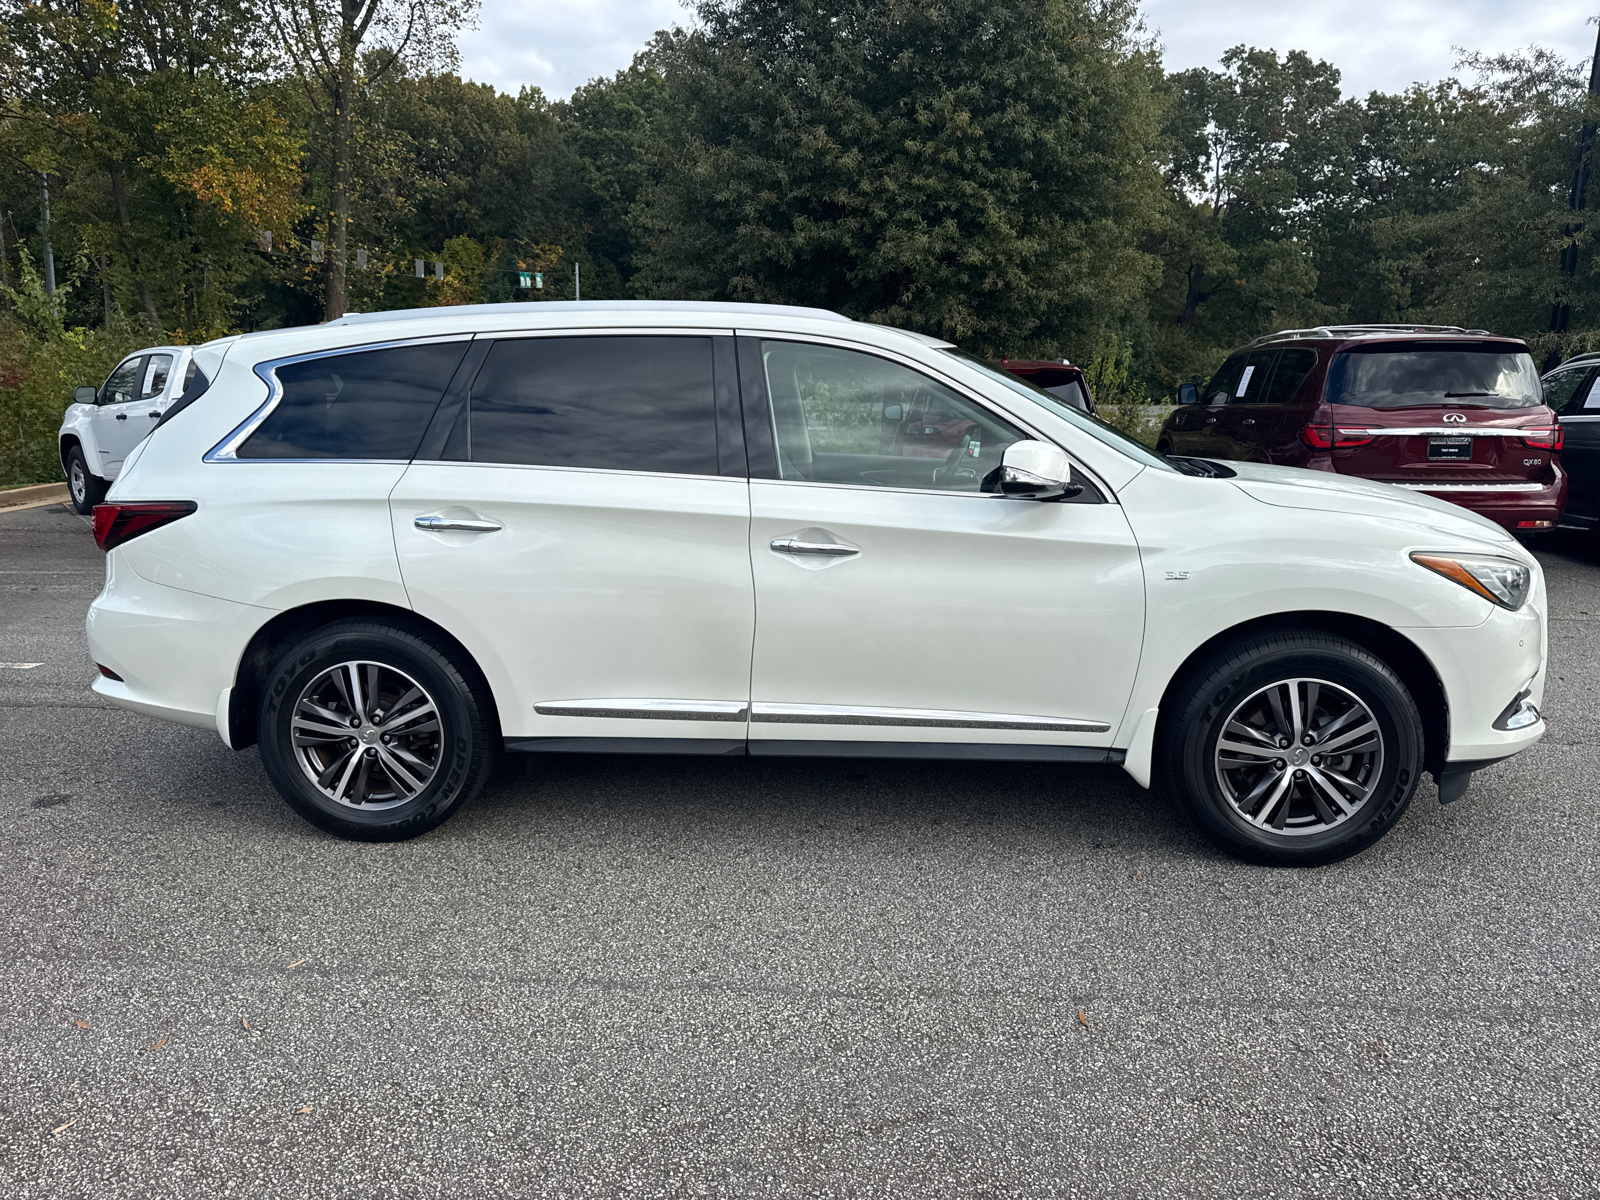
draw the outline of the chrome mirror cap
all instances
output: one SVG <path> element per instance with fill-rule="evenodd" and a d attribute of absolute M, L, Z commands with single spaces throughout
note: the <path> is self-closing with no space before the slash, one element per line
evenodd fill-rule
<path fill-rule="evenodd" d="M 1083 489 L 1083 485 L 1071 481 L 1071 464 L 1063 450 L 1053 445 L 1035 440 L 1023 440 L 1007 446 L 993 482 L 993 489 L 1006 496 L 1039 500 L 1048 500 L 1078 495 Z"/>

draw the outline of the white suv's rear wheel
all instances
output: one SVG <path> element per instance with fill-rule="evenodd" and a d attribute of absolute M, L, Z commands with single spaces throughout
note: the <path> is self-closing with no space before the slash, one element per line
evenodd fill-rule
<path fill-rule="evenodd" d="M 424 631 L 382 621 L 347 620 L 322 628 L 288 650 L 267 681 L 259 724 L 261 757 L 271 779 L 292 808 L 323 829 L 356 840 L 399 840 L 419 835 L 443 822 L 478 791 L 492 766 L 497 732 L 486 690 L 470 663 L 458 663 Z"/>

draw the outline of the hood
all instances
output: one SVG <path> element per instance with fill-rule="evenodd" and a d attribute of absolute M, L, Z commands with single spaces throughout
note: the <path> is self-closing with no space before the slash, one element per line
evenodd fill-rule
<path fill-rule="evenodd" d="M 1227 465 L 1236 475 L 1230 482 L 1253 499 L 1271 506 L 1386 518 L 1493 545 L 1500 552 L 1519 546 L 1514 537 L 1493 521 L 1456 504 L 1407 489 L 1375 481 L 1317 471 L 1230 460 Z"/>

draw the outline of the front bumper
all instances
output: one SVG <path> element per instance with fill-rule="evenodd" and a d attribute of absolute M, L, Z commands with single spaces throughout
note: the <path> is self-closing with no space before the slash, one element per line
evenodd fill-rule
<path fill-rule="evenodd" d="M 1542 707 L 1547 670 L 1546 598 L 1542 573 L 1536 572 L 1533 589 L 1526 603 L 1514 613 L 1494 606 L 1485 621 L 1475 627 L 1415 627 L 1402 630 L 1430 660 L 1444 688 L 1448 714 L 1449 743 L 1445 763 L 1484 763 L 1512 756 L 1542 738 L 1547 728 L 1542 716 L 1522 726 L 1502 720 L 1514 701 Z"/>

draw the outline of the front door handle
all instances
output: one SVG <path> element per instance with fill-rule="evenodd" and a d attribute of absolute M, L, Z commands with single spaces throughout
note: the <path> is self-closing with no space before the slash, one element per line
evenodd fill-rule
<path fill-rule="evenodd" d="M 480 533 L 489 533 L 499 531 L 504 528 L 501 524 L 492 520 L 477 518 L 448 517 L 437 515 L 426 515 L 414 518 L 414 527 L 428 531 L 458 531 Z"/>
<path fill-rule="evenodd" d="M 123 413 L 115 414 L 115 419 L 119 421 L 124 421 L 128 419 L 127 414 Z"/>
<path fill-rule="evenodd" d="M 1244 418 L 1240 421 L 1242 425 L 1253 425 L 1257 422 L 1252 418 Z"/>
<path fill-rule="evenodd" d="M 770 548 L 775 552 L 797 555 L 810 555 L 830 557 L 844 557 L 860 554 L 859 548 L 841 544 L 804 541 L 796 538 L 779 538 L 771 541 Z"/>

